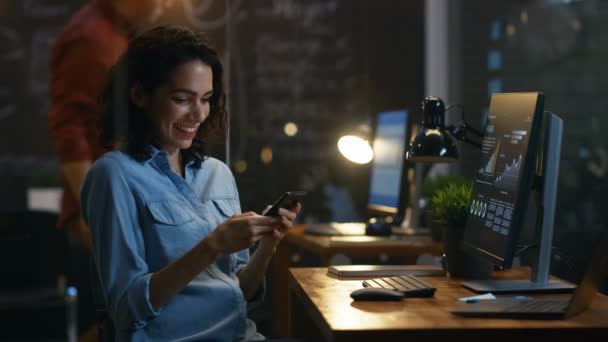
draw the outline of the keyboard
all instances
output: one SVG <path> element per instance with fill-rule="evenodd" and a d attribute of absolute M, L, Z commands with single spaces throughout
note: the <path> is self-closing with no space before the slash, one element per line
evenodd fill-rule
<path fill-rule="evenodd" d="M 504 312 L 524 312 L 522 313 L 531 312 L 547 313 L 552 312 L 562 312 L 566 309 L 568 302 L 561 300 L 521 300 L 510 304 L 503 307 Z"/>
<path fill-rule="evenodd" d="M 365 235 L 366 224 L 362 222 L 332 222 L 328 223 L 322 223 L 312 224 L 308 225 L 304 231 L 304 233 L 313 235 L 332 236 L 348 236 Z"/>
<path fill-rule="evenodd" d="M 403 293 L 407 297 L 433 297 L 436 290 L 436 288 L 413 275 L 404 275 L 400 276 L 396 276 L 380 278 L 370 279 L 363 282 L 364 287 L 382 288 L 396 290 Z"/>
<path fill-rule="evenodd" d="M 481 317 L 543 317 L 547 316 L 564 317 L 570 301 L 564 300 L 515 299 L 497 299 L 495 300 L 488 300 L 466 305 L 453 311 L 453 313 L 464 316 Z"/>

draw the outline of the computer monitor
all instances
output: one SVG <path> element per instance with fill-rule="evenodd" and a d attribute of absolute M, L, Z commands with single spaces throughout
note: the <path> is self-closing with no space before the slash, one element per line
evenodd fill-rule
<path fill-rule="evenodd" d="M 541 246 L 537 265 L 533 265 L 533 273 L 530 280 L 512 281 L 476 281 L 463 283 L 464 286 L 478 292 L 511 292 L 568 291 L 573 289 L 573 285 L 548 280 L 550 261 L 557 180 L 561 142 L 562 122 L 556 115 L 543 111 L 544 97 L 543 93 L 533 92 L 531 93 L 501 93 L 492 95 L 490 104 L 487 129 L 482 144 L 481 161 L 474 180 L 472 197 L 463 239 L 463 248 L 503 268 L 511 267 L 522 227 L 535 176 L 544 183 L 533 185 L 542 199 L 538 212 L 544 217 L 537 228 Z"/>
<path fill-rule="evenodd" d="M 367 208 L 370 215 L 379 215 L 391 217 L 398 223 L 403 219 L 405 208 L 407 204 L 407 183 L 405 151 L 407 139 L 409 118 L 407 110 L 396 110 L 379 112 L 376 117 L 374 128 L 373 150 L 374 154 L 370 172 L 369 192 Z"/>
<path fill-rule="evenodd" d="M 407 204 L 408 184 L 407 180 L 405 150 L 409 128 L 409 112 L 403 109 L 378 112 L 373 121 L 373 134 L 372 145 L 374 156 L 370 168 L 368 195 L 364 221 L 346 222 L 334 222 L 311 224 L 305 229 L 305 233 L 317 235 L 391 235 L 395 230 L 395 226 L 402 222 Z"/>

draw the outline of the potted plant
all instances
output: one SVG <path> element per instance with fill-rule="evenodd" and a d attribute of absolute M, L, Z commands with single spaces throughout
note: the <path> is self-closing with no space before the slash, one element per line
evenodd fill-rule
<path fill-rule="evenodd" d="M 422 209 L 424 213 L 424 217 L 426 221 L 426 225 L 430 228 L 432 238 L 436 241 L 442 241 L 442 234 L 441 226 L 434 217 L 434 214 L 432 208 L 432 199 L 436 192 L 451 184 L 461 184 L 465 185 L 470 184 L 470 180 L 462 176 L 457 176 L 447 175 L 445 176 L 437 176 L 425 179 L 421 191 L 422 202 L 424 203 Z"/>
<path fill-rule="evenodd" d="M 431 202 L 433 217 L 442 229 L 442 235 L 444 246 L 444 260 L 446 264 L 446 269 L 451 277 L 480 279 L 487 278 L 493 270 L 493 266 L 477 257 L 466 252 L 461 249 L 461 244 L 464 233 L 469 205 L 471 201 L 472 191 L 472 186 L 469 182 L 459 184 L 449 184 L 436 192 L 433 196 Z"/>

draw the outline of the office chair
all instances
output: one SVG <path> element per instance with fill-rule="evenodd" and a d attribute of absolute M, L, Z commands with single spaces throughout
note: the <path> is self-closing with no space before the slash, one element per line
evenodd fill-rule
<path fill-rule="evenodd" d="M 0 319 L 3 327 L 0 331 L 0 340 L 40 339 L 49 340 L 76 341 L 78 337 L 77 306 L 77 289 L 66 287 L 69 246 L 67 236 L 56 228 L 56 214 L 39 211 L 0 211 L 0 264 L 3 275 L 0 281 Z"/>

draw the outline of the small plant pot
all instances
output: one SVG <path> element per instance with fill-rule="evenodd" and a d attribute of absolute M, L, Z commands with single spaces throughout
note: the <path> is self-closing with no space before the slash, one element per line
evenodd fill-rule
<path fill-rule="evenodd" d="M 464 231 L 464 227 L 447 227 L 443 226 L 443 243 L 444 245 L 446 270 L 451 278 L 480 279 L 488 279 L 493 271 L 493 265 L 461 249 L 461 244 Z"/>

